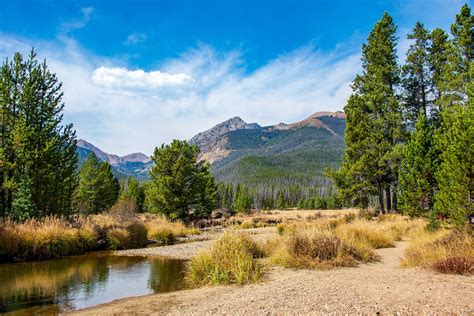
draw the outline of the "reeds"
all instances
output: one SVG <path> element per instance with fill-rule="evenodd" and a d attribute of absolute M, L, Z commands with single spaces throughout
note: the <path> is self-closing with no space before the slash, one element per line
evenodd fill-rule
<path fill-rule="evenodd" d="M 125 249 L 145 246 L 149 239 L 156 239 L 162 243 L 172 243 L 178 238 L 186 235 L 200 233 L 197 229 L 187 227 L 180 222 L 170 222 L 157 215 L 135 215 L 127 216 L 122 213 L 105 214 L 89 216 L 80 216 L 72 220 L 67 220 L 56 217 L 48 217 L 38 220 L 32 219 L 22 223 L 17 223 L 9 219 L 0 220 L 0 262 L 11 262 L 33 260 L 41 260 L 79 254 L 98 249 Z"/>

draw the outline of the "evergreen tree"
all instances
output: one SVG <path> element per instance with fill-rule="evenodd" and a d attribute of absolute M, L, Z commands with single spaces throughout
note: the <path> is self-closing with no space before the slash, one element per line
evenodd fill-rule
<path fill-rule="evenodd" d="M 99 167 L 97 174 L 98 182 L 98 195 L 99 197 L 96 202 L 98 212 L 106 210 L 112 206 L 118 199 L 120 191 L 120 185 L 118 179 L 114 177 L 112 171 L 112 167 L 106 162 L 102 162 Z"/>
<path fill-rule="evenodd" d="M 286 206 L 283 192 L 281 190 L 278 194 L 276 208 L 282 210 L 286 208 Z"/>
<path fill-rule="evenodd" d="M 404 99 L 404 112 L 405 122 L 410 126 L 414 126 L 416 121 L 419 116 L 421 111 L 426 117 L 433 104 L 433 100 L 431 92 L 433 86 L 431 72 L 431 61 L 429 52 L 430 44 L 430 34 L 419 21 L 407 38 L 414 41 L 408 51 L 405 64 L 402 68 L 403 77 Z"/>
<path fill-rule="evenodd" d="M 400 206 L 402 211 L 406 214 L 413 216 L 421 216 L 431 210 L 433 206 L 433 195 L 436 187 L 436 183 L 434 175 L 436 166 L 436 156 L 433 145 L 433 131 L 422 108 L 417 122 L 415 125 L 415 130 L 408 141 L 404 149 L 403 160 L 400 169 Z"/>
<path fill-rule="evenodd" d="M 215 209 L 217 204 L 218 193 L 214 178 L 211 173 L 209 169 L 209 164 L 201 164 L 200 174 L 198 176 L 199 181 L 198 196 L 196 204 L 196 216 L 201 218 L 205 218 L 209 216 L 213 209 Z"/>
<path fill-rule="evenodd" d="M 117 200 L 120 189 L 118 180 L 113 176 L 110 165 L 105 162 L 101 163 L 95 155 L 94 153 L 91 153 L 86 161 L 81 168 L 79 174 L 79 184 L 74 193 L 74 206 L 78 213 L 85 214 L 95 214 L 106 210 L 112 206 Z"/>
<path fill-rule="evenodd" d="M 128 199 L 133 201 L 137 206 L 138 212 L 143 212 L 144 206 L 145 196 L 145 192 L 143 187 L 136 178 L 128 177 L 125 183 L 121 186 L 122 190 L 120 197 L 122 199 Z"/>
<path fill-rule="evenodd" d="M 156 148 L 152 159 L 155 164 L 150 171 L 150 176 L 151 180 L 146 193 L 146 199 L 149 211 L 161 213 L 172 218 L 188 218 L 191 210 L 195 210 L 198 215 L 207 214 L 211 211 L 214 206 L 216 188 L 209 170 L 208 165 L 197 161 L 199 150 L 196 145 L 191 145 L 185 141 L 174 140 L 168 145 L 163 144 L 160 148 Z"/>
<path fill-rule="evenodd" d="M 248 188 L 244 186 L 239 186 L 237 190 L 235 199 L 233 205 L 232 205 L 234 210 L 240 213 L 248 213 L 252 207 L 253 201 L 248 191 Z"/>
<path fill-rule="evenodd" d="M 401 140 L 403 135 L 400 107 L 396 90 L 400 80 L 400 70 L 397 63 L 396 48 L 396 27 L 393 22 L 391 16 L 385 13 L 381 20 L 377 22 L 369 36 L 368 41 L 362 48 L 362 58 L 363 74 L 356 77 L 353 84 L 354 93 L 349 99 L 345 109 L 347 118 L 346 125 L 346 150 L 340 170 L 330 173 L 342 194 L 362 206 L 367 206 L 369 196 L 377 194 L 381 213 L 386 209 L 392 209 L 392 200 L 396 206 L 396 191 L 397 167 L 398 159 L 394 159 L 393 151 Z"/>
<path fill-rule="evenodd" d="M 77 183 L 76 174 L 77 155 L 75 151 L 75 133 L 71 125 L 62 125 L 62 111 L 64 107 L 62 100 L 61 84 L 55 74 L 51 73 L 47 67 L 46 62 L 40 63 L 36 60 L 36 55 L 33 50 L 26 61 L 18 52 L 11 61 L 6 60 L 0 68 L 0 160 L 1 169 L 0 180 L 0 215 L 6 215 L 11 214 L 14 200 L 23 200 L 25 192 L 28 191 L 34 210 L 29 216 L 39 217 L 51 214 L 68 214 L 71 210 L 71 197 Z M 22 188 L 20 193 L 20 182 Z"/>
<path fill-rule="evenodd" d="M 464 5 L 451 28 L 452 39 L 448 43 L 446 51 L 447 55 L 446 63 L 441 75 L 442 79 L 440 86 L 440 96 L 439 101 L 441 126 L 435 131 L 435 146 L 439 153 L 439 159 L 440 163 L 435 175 L 438 185 L 438 189 L 435 195 L 434 211 L 432 218 L 448 218 L 456 225 L 463 225 L 466 221 L 466 215 L 472 212 L 473 180 L 473 167 L 474 163 L 473 142 L 474 137 L 473 126 L 474 121 L 473 88 L 472 78 L 474 74 L 473 58 L 474 54 L 474 19 L 468 6 Z"/>

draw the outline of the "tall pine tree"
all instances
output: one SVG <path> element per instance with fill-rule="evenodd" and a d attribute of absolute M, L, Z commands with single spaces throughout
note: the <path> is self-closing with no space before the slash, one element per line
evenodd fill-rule
<path fill-rule="evenodd" d="M 392 200 L 396 206 L 397 176 L 398 160 L 394 150 L 403 136 L 402 129 L 402 121 L 399 102 L 396 90 L 400 82 L 400 69 L 397 63 L 396 48 L 396 28 L 390 15 L 385 13 L 381 20 L 377 22 L 369 36 L 367 43 L 362 46 L 362 59 L 363 73 L 355 78 L 353 85 L 353 94 L 346 105 L 345 110 L 347 116 L 346 139 L 346 151 L 341 168 L 332 174 L 333 178 L 343 194 L 358 201 L 360 205 L 366 206 L 371 195 L 377 195 L 381 212 L 392 209 Z"/>
<path fill-rule="evenodd" d="M 468 6 L 464 5 L 451 28 L 452 39 L 448 43 L 446 51 L 447 55 L 446 64 L 441 75 L 442 79 L 440 86 L 440 97 L 438 101 L 440 109 L 440 117 L 441 123 L 435 134 L 435 146 L 440 153 L 439 158 L 440 164 L 436 173 L 436 178 L 438 185 L 438 190 L 435 195 L 434 214 L 433 218 L 447 218 L 454 224 L 460 226 L 466 223 L 466 216 L 473 211 L 472 203 L 474 190 L 474 174 L 473 170 L 474 160 L 473 142 L 474 138 L 473 124 L 474 120 L 474 112 L 472 81 L 474 70 L 473 60 L 474 54 L 474 19 Z"/>
<path fill-rule="evenodd" d="M 62 125 L 64 103 L 62 101 L 61 84 L 55 74 L 50 72 L 45 62 L 39 63 L 36 59 L 36 54 L 33 50 L 26 60 L 17 52 L 12 61 L 6 60 L 0 68 L 0 183 L 0 215 L 10 215 L 15 204 L 15 216 L 17 216 L 19 201 L 24 205 L 31 205 L 32 209 L 27 212 L 28 216 L 39 217 L 52 214 L 69 214 L 71 210 L 71 196 L 77 183 L 76 176 L 77 155 L 75 151 L 76 146 L 75 133 L 71 125 Z"/>

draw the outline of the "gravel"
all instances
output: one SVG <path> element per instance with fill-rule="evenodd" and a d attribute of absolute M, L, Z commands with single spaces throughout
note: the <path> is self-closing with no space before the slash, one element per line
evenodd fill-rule
<path fill-rule="evenodd" d="M 85 315 L 135 314 L 148 315 L 153 314 L 158 315 L 249 314 L 253 315 L 324 314 L 459 314 L 474 315 L 474 276 L 444 275 L 417 268 L 399 268 L 399 262 L 407 245 L 407 242 L 399 242 L 397 247 L 377 250 L 383 260 L 373 264 L 363 264 L 355 268 L 342 268 L 325 271 L 294 270 L 277 267 L 268 271 L 266 279 L 260 283 L 244 286 L 224 286 L 204 288 L 162 294 L 158 294 L 120 300 L 76 312 Z M 213 242 L 209 240 L 194 243 L 177 245 L 168 247 L 152 248 L 154 253 L 178 255 L 183 258 L 188 258 L 199 248 L 207 247 Z"/>

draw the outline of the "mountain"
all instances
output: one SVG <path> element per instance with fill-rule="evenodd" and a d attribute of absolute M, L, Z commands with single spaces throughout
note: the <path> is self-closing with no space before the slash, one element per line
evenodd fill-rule
<path fill-rule="evenodd" d="M 318 112 L 301 121 L 288 124 L 282 123 L 264 127 L 254 123 L 248 124 L 239 117 L 232 118 L 204 132 L 198 134 L 189 141 L 201 149 L 200 158 L 211 163 L 211 169 L 217 181 L 261 185 L 275 184 L 282 185 L 298 184 L 312 186 L 318 185 L 322 186 L 327 185 L 329 180 L 323 176 L 323 169 L 327 167 L 337 167 L 340 162 L 344 149 L 345 114 L 341 112 Z"/>
<path fill-rule="evenodd" d="M 141 153 L 133 153 L 122 157 L 104 152 L 92 144 L 84 140 L 81 139 L 77 141 L 77 151 L 79 158 L 79 165 L 82 165 L 90 154 L 92 151 L 99 159 L 99 160 L 108 162 L 111 166 L 116 177 L 120 178 L 133 177 L 144 180 L 148 178 L 148 172 L 152 164 L 151 158 Z"/>
<path fill-rule="evenodd" d="M 345 114 L 341 112 L 318 112 L 301 121 L 288 124 L 284 123 L 263 127 L 256 123 L 247 123 L 239 117 L 234 117 L 194 136 L 189 142 L 198 146 L 201 150 L 199 158 L 211 163 L 211 169 L 218 182 L 244 183 L 251 185 L 287 185 L 296 184 L 304 186 L 316 186 L 323 187 L 328 185 L 329 181 L 323 174 L 324 167 L 338 167 L 344 151 Z M 135 153 L 120 157 L 120 156 L 106 153 L 85 140 L 77 140 L 77 148 L 80 166 L 86 160 L 90 153 L 94 152 L 101 161 L 107 161 L 112 167 L 115 175 L 120 178 L 131 176 L 143 180 L 148 179 L 148 172 L 152 165 L 151 158 L 141 153 Z"/>

